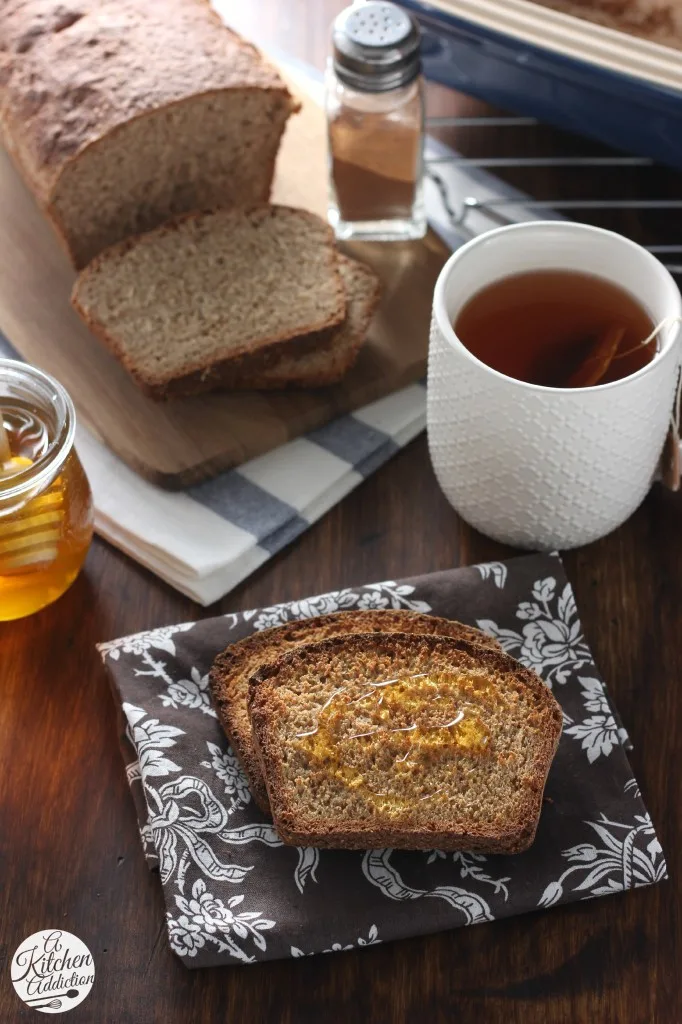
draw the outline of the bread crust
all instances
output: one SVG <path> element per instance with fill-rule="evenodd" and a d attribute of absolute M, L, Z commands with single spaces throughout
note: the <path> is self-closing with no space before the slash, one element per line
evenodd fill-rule
<path fill-rule="evenodd" d="M 224 211 L 219 209 L 195 211 L 178 216 L 147 233 L 122 240 L 106 248 L 82 270 L 73 286 L 71 301 L 74 308 L 91 332 L 110 350 L 147 395 L 156 400 L 164 400 L 174 396 L 183 397 L 229 388 L 236 374 L 242 373 L 245 365 L 255 374 L 281 356 L 305 353 L 315 346 L 317 333 L 337 327 L 346 316 L 346 293 L 337 263 L 332 229 L 311 212 L 291 207 L 260 204 L 237 210 L 232 208 Z M 123 345 L 81 302 L 80 293 L 90 278 L 100 272 L 108 259 L 123 255 L 138 244 L 152 244 L 152 239 L 177 232 L 186 223 L 224 212 L 261 221 L 269 216 L 278 216 L 280 211 L 294 212 L 300 218 L 310 220 L 318 229 L 323 228 L 328 241 L 327 256 L 328 268 L 334 279 L 336 300 L 334 313 L 324 320 L 312 323 L 307 335 L 265 337 L 254 347 L 233 350 L 226 358 L 206 363 L 188 364 L 180 375 L 167 378 L 156 378 L 140 370 Z"/>
<path fill-rule="evenodd" d="M 538 824 L 546 780 L 562 731 L 562 711 L 554 697 L 538 675 L 522 666 L 503 652 L 447 637 L 396 633 L 375 634 L 338 637 L 301 647 L 260 669 L 254 676 L 249 691 L 248 704 L 256 754 L 263 770 L 274 823 L 281 838 L 287 844 L 328 848 L 367 849 L 390 847 L 409 849 L 475 850 L 480 852 L 510 854 L 524 851 L 532 844 Z M 526 789 L 521 813 L 505 827 L 488 827 L 471 822 L 467 828 L 425 828 L 423 824 L 412 825 L 404 819 L 390 825 L 373 826 L 364 821 L 328 821 L 325 826 L 296 812 L 288 805 L 282 771 L 282 758 L 273 727 L 277 712 L 276 690 L 312 666 L 324 666 L 340 652 L 349 657 L 380 653 L 392 655 L 397 661 L 417 651 L 442 658 L 447 666 L 482 666 L 495 674 L 511 678 L 529 689 L 537 700 L 537 711 L 543 727 L 539 732 L 532 763 L 524 779 Z"/>
<path fill-rule="evenodd" d="M 258 632 L 229 646 L 215 658 L 209 674 L 209 685 L 213 703 L 224 731 L 246 774 L 251 791 L 258 806 L 267 813 L 270 809 L 265 781 L 258 756 L 255 750 L 247 705 L 249 680 L 260 667 L 276 660 L 290 649 L 325 635 L 399 631 L 460 637 L 498 649 L 497 642 L 480 631 L 456 621 L 406 610 L 383 610 L 341 611 L 318 617 L 294 621 Z"/>

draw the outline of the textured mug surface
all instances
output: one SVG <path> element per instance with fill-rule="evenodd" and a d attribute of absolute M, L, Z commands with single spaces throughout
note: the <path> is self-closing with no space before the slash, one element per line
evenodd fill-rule
<path fill-rule="evenodd" d="M 658 350 L 652 362 L 633 375 L 610 384 L 578 389 L 542 387 L 511 379 L 482 363 L 461 344 L 452 326 L 462 306 L 476 292 L 501 277 L 538 269 L 564 269 L 592 273 L 625 287 L 657 322 L 682 313 L 681 295 L 668 271 L 648 252 L 619 234 L 558 220 L 515 225 L 486 233 L 456 251 L 441 271 L 435 290 L 429 349 L 427 417 L 429 449 L 437 479 L 449 501 L 467 522 L 494 539 L 520 547 L 547 550 L 585 545 L 616 528 L 638 507 L 650 488 L 666 436 L 677 385 L 680 357 L 679 324 L 660 331 Z"/>

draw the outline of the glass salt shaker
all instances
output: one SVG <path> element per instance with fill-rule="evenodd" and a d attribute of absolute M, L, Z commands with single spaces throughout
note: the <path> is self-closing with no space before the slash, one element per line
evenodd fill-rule
<path fill-rule="evenodd" d="M 339 240 L 402 240 L 420 238 L 427 232 L 423 195 L 424 92 L 420 56 L 420 34 L 417 22 L 404 10 L 391 2 L 370 1 L 345 9 L 334 21 L 332 32 L 332 55 L 329 60 L 326 83 L 326 106 L 329 146 L 329 193 L 328 218 Z"/>

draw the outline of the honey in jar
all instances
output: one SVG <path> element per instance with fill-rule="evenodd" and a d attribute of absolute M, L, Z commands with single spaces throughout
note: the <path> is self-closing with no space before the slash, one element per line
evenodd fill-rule
<path fill-rule="evenodd" d="M 0 622 L 28 615 L 53 602 L 70 586 L 82 566 L 92 537 L 93 521 L 92 499 L 87 479 L 74 449 L 75 413 L 69 396 L 57 382 L 42 372 L 16 361 L 0 360 Z"/>

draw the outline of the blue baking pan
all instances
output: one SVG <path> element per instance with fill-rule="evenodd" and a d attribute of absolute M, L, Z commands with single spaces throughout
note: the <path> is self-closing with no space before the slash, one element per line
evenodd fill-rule
<path fill-rule="evenodd" d="M 428 78 L 513 112 L 535 117 L 561 128 L 593 138 L 630 153 L 646 156 L 682 169 L 682 91 L 539 47 L 415 0 L 397 0 L 418 18 L 423 32 L 423 64 Z"/>

